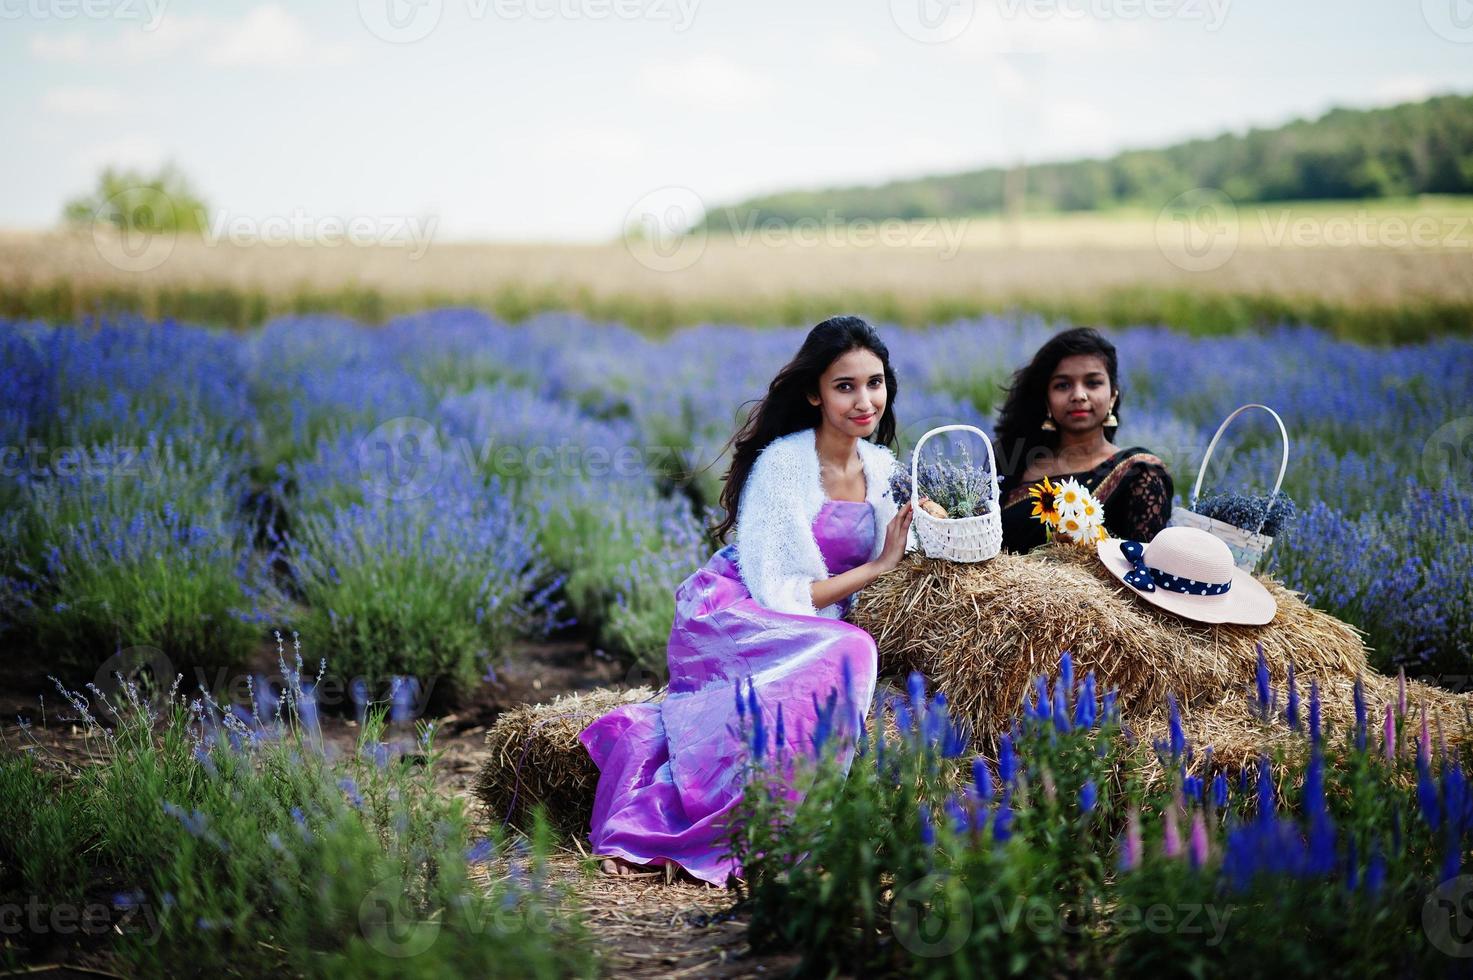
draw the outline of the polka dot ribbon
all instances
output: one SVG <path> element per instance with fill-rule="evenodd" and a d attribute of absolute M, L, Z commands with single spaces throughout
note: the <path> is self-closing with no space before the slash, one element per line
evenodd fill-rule
<path fill-rule="evenodd" d="M 1232 584 L 1231 579 L 1221 583 L 1205 582 L 1169 574 L 1156 567 L 1147 565 L 1144 559 L 1144 546 L 1140 541 L 1126 540 L 1121 543 L 1121 552 L 1131 563 L 1132 569 L 1124 575 L 1124 581 L 1141 592 L 1152 592 L 1159 586 L 1170 591 L 1191 595 L 1218 595 L 1228 592 Z"/>

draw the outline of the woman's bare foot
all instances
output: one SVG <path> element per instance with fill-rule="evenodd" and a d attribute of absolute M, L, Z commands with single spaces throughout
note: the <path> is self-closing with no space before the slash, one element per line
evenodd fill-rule
<path fill-rule="evenodd" d="M 602 859 L 600 866 L 601 870 L 605 873 L 613 876 L 626 877 L 636 874 L 648 873 L 659 870 L 659 868 L 646 865 L 635 864 L 617 856 Z"/>

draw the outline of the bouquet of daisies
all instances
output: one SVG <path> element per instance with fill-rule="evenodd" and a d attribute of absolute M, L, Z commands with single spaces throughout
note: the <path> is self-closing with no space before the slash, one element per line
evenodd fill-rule
<path fill-rule="evenodd" d="M 1104 511 L 1102 506 L 1089 490 L 1071 476 L 1053 484 L 1046 475 L 1041 482 L 1030 488 L 1029 495 L 1033 502 L 1032 516 L 1044 523 L 1048 541 L 1060 537 L 1078 544 L 1090 545 L 1109 536 L 1104 526 Z"/>

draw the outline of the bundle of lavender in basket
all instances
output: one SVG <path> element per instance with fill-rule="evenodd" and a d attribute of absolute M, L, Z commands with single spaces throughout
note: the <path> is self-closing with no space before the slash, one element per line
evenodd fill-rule
<path fill-rule="evenodd" d="M 1293 524 L 1297 516 L 1296 504 L 1288 494 L 1281 490 L 1272 496 L 1230 492 L 1214 493 L 1200 499 L 1194 511 L 1198 514 L 1228 523 L 1248 531 L 1274 537 Z"/>
<path fill-rule="evenodd" d="M 965 445 L 958 449 L 959 462 L 944 457 L 920 463 L 917 469 L 918 495 L 923 498 L 919 506 L 936 518 L 961 518 L 988 513 L 995 504 L 991 499 L 990 475 L 985 466 L 974 465 Z M 899 504 L 909 502 L 912 492 L 910 471 L 897 468 L 891 479 L 890 492 L 892 499 Z"/>

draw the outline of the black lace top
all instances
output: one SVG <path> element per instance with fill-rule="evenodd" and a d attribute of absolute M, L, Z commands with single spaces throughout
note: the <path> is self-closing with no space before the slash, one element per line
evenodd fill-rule
<path fill-rule="evenodd" d="M 1174 492 L 1173 480 L 1162 461 L 1142 446 L 1120 450 L 1092 469 L 1082 472 L 1048 476 L 1052 483 L 1071 475 L 1099 500 L 1105 511 L 1105 529 L 1113 537 L 1147 542 L 1168 523 Z M 1023 553 L 1046 542 L 1044 523 L 1032 515 L 1034 501 L 1027 492 L 1043 478 L 1022 484 L 1004 478 L 1000 484 L 1003 507 L 1001 517 L 1004 550 Z"/>

